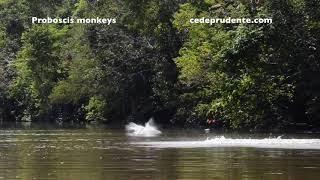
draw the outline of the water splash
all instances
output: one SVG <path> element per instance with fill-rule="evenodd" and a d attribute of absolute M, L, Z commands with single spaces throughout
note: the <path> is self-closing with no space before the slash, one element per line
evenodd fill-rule
<path fill-rule="evenodd" d="M 320 139 L 283 139 L 280 137 L 276 138 L 254 139 L 240 139 L 226 138 L 223 136 L 217 137 L 201 141 L 168 141 L 146 142 L 137 142 L 133 144 L 145 147 L 164 148 L 206 148 L 223 147 L 221 148 L 230 147 L 245 147 L 254 148 L 277 149 L 315 149 L 320 150 Z"/>
<path fill-rule="evenodd" d="M 135 136 L 150 137 L 157 136 L 161 134 L 161 130 L 160 132 L 155 125 L 153 118 L 149 118 L 151 119 L 146 123 L 145 122 L 145 126 L 139 125 L 132 122 L 131 122 L 127 125 L 126 126 L 127 134 L 130 136 Z"/>

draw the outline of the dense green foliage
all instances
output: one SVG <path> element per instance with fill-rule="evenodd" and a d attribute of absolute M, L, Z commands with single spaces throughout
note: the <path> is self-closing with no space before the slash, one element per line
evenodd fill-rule
<path fill-rule="evenodd" d="M 177 112 L 191 121 L 208 118 L 219 119 L 227 126 L 233 128 L 239 128 L 254 129 L 291 127 L 299 124 L 306 127 L 312 125 L 319 126 L 317 115 L 319 106 L 318 102 L 319 83 L 318 79 L 319 67 L 319 35 L 315 30 L 319 24 L 319 18 L 310 18 L 309 15 L 318 13 L 306 3 L 313 4 L 313 7 L 320 7 L 319 1 L 289 1 L 261 2 L 254 7 L 248 3 L 220 1 L 206 1 L 201 4 L 189 3 L 183 5 L 175 17 L 175 24 L 181 30 L 187 28 L 189 32 L 184 46 L 180 51 L 180 56 L 176 61 L 181 72 L 180 81 L 186 88 L 186 92 L 182 94 L 183 105 L 189 105 L 188 109 L 181 107 Z M 232 17 L 273 17 L 273 24 L 239 24 L 235 25 L 225 24 L 216 24 L 210 28 L 206 25 L 194 25 L 186 23 L 186 19 L 193 17 L 223 17 L 225 13 Z"/>
<path fill-rule="evenodd" d="M 169 1 L 159 0 L 60 0 L 56 1 L 24 0 L 0 0 L 0 120 L 13 121 L 31 121 L 74 122 L 97 121 L 107 123 L 123 124 L 129 121 L 144 121 L 153 116 L 162 125 L 205 125 L 208 119 L 214 119 L 218 126 L 235 129 L 265 130 L 300 129 L 315 129 L 320 127 L 320 78 L 320 0 L 249 1 L 203 0 L 198 1 L 178 0 Z M 31 24 L 31 16 L 44 17 L 54 17 L 93 18 L 97 17 L 116 18 L 118 23 L 109 25 L 93 24 Z M 189 19 L 202 17 L 273 18 L 273 24 L 190 24 Z"/>

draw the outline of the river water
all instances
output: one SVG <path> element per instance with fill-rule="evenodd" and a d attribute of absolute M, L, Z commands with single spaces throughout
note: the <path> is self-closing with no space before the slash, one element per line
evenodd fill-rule
<path fill-rule="evenodd" d="M 303 136 L 296 140 L 289 137 L 268 138 L 262 137 L 254 138 L 237 136 L 237 137 L 225 136 L 190 131 L 174 130 L 165 131 L 158 137 L 144 137 L 128 136 L 124 130 L 96 129 L 17 129 L 11 130 L 6 130 L 0 130 L 0 179 L 8 180 L 15 179 L 31 180 L 35 179 L 82 180 L 123 180 L 166 179 L 188 179 L 193 180 L 202 179 L 241 180 L 315 180 L 320 178 L 320 140 L 314 137 L 310 140 Z"/>

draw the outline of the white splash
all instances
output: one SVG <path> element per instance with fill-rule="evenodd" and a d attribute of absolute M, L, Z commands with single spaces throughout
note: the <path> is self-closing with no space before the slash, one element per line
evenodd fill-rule
<path fill-rule="evenodd" d="M 145 122 L 145 126 L 139 125 L 132 122 L 130 122 L 127 126 L 126 124 L 126 129 L 128 133 L 126 133 L 130 136 L 135 136 L 150 137 L 157 136 L 161 134 L 161 130 L 160 132 L 155 125 L 155 124 L 152 118 L 146 123 Z"/>
<path fill-rule="evenodd" d="M 230 147 L 249 147 L 254 148 L 277 149 L 316 149 L 320 150 L 320 139 L 286 139 L 276 138 L 254 139 L 239 139 L 227 138 L 223 137 L 218 137 L 201 141 L 169 141 L 147 142 L 137 142 L 133 144 L 145 147 L 164 148 L 206 148 L 223 147 L 221 148 Z"/>

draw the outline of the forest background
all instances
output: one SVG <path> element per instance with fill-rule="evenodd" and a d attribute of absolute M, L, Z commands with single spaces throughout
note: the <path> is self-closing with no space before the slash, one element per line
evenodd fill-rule
<path fill-rule="evenodd" d="M 298 131 L 314 131 L 320 129 L 320 0 L 190 0 L 9 0 L 0 0 L 0 123 L 30 121 L 34 123 L 47 122 L 61 124 L 72 123 L 83 124 L 94 121 L 103 124 L 112 124 L 123 125 L 130 121 L 144 122 L 153 116 L 159 125 L 171 127 L 196 127 L 207 126 L 207 120 L 214 120 L 214 127 L 234 130 L 279 131 L 289 130 Z M 31 24 L 31 17 L 81 18 L 110 17 L 117 19 L 117 23 L 109 25 L 95 24 Z M 217 18 L 273 18 L 273 24 L 190 24 L 189 19 L 202 17 Z"/>

